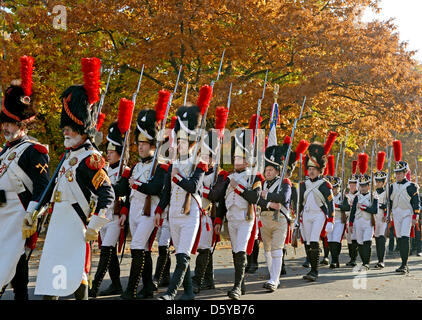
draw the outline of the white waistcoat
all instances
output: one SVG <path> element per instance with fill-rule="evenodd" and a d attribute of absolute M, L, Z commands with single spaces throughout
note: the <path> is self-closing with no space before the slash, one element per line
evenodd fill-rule
<path fill-rule="evenodd" d="M 398 208 L 402 210 L 409 210 L 412 214 L 413 210 L 410 202 L 411 198 L 407 192 L 407 188 L 411 183 L 408 181 L 404 184 L 393 183 L 393 191 L 391 194 L 391 200 L 393 201 L 392 206 L 393 210 Z"/>
<path fill-rule="evenodd" d="M 314 182 L 313 182 L 309 179 L 305 181 L 305 183 L 306 188 L 304 194 L 304 210 L 308 212 L 312 211 L 316 212 L 320 212 L 321 211 L 321 207 L 326 203 L 322 194 L 318 189 L 325 181 L 324 179 L 320 179 Z M 310 193 L 312 193 L 312 197 L 308 200 Z"/>
<path fill-rule="evenodd" d="M 132 177 L 136 182 L 141 183 L 147 183 L 151 168 L 152 164 L 152 160 L 144 163 L 140 161 L 135 166 L 132 171 Z M 132 189 L 130 195 L 130 200 L 131 206 L 136 203 L 138 204 L 137 207 L 139 210 L 143 210 L 143 206 L 145 202 L 147 195 L 143 193 L 136 190 Z M 159 200 L 159 197 L 154 195 L 155 196 L 151 196 L 151 210 L 155 210 L 155 208 L 158 204 Z M 142 208 L 139 206 L 138 205 L 142 205 Z"/>
<path fill-rule="evenodd" d="M 339 193 L 333 197 L 333 201 L 335 206 L 335 220 L 340 220 L 341 218 L 341 212 L 340 208 L 337 208 L 336 205 L 341 205 L 342 201 L 341 200 L 341 193 Z"/>
<path fill-rule="evenodd" d="M 363 205 L 367 207 L 370 207 L 371 205 L 371 194 L 369 193 L 365 195 L 360 194 L 360 191 L 357 195 L 358 199 L 356 210 L 355 217 L 356 220 L 362 218 L 366 220 L 370 220 L 371 216 L 371 214 L 365 211 L 359 209 L 359 205 Z"/>

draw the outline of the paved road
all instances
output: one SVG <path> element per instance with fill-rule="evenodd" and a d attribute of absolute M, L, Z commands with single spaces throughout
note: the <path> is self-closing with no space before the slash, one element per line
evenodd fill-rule
<path fill-rule="evenodd" d="M 293 248 L 289 247 L 286 259 L 287 275 L 282 277 L 279 289 L 273 293 L 268 293 L 261 287 L 268 277 L 262 245 L 259 256 L 259 268 L 257 273 L 247 275 L 246 280 L 247 293 L 243 298 L 250 300 L 297 300 L 320 299 L 326 300 L 351 299 L 370 299 L 377 300 L 394 299 L 413 300 L 422 299 L 422 257 L 410 256 L 409 261 L 410 275 L 399 275 L 394 271 L 400 264 L 400 258 L 397 252 L 386 256 L 386 268 L 382 270 L 372 269 L 365 273 L 354 272 L 351 268 L 347 268 L 343 265 L 348 261 L 347 245 L 344 241 L 340 260 L 342 268 L 333 270 L 326 266 L 320 267 L 320 275 L 317 282 L 309 283 L 301 278 L 309 270 L 301 266 L 304 260 L 304 246 L 299 247 L 295 256 Z M 214 256 L 214 262 L 216 285 L 216 289 L 204 291 L 197 295 L 195 299 L 227 300 L 226 292 L 232 287 L 234 276 L 230 246 L 227 242 L 218 246 Z M 29 285 L 30 299 L 39 300 L 41 296 L 33 296 L 37 269 L 40 253 L 38 249 L 30 260 L 30 281 Z M 130 251 L 127 250 L 121 266 L 122 285 L 126 286 L 130 265 Z M 12 289 L 8 288 L 2 299 L 13 299 Z M 375 265 L 376 260 L 375 245 L 373 245 L 371 267 Z M 95 272 L 100 252 L 96 250 L 93 263 Z M 107 287 L 110 282 L 108 274 L 102 284 L 102 288 Z M 154 269 L 157 255 L 157 248 L 153 248 L 153 255 Z M 98 298 L 109 300 L 120 299 L 116 296 Z M 172 271 L 175 265 L 175 256 L 172 255 Z M 166 288 L 160 288 L 157 295 L 164 292 Z M 192 274 L 194 266 L 194 256 L 191 264 Z M 66 297 L 65 299 L 73 299 L 73 297 Z"/>

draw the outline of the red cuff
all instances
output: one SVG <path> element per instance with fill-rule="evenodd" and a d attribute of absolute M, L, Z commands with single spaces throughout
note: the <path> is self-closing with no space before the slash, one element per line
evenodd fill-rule
<path fill-rule="evenodd" d="M 416 220 L 417 218 L 417 214 L 413 214 L 412 216 L 412 220 Z"/>
<path fill-rule="evenodd" d="M 216 224 L 222 225 L 222 219 L 218 217 L 216 217 L 214 221 L 214 225 L 218 225 Z"/>
<path fill-rule="evenodd" d="M 131 170 L 128 168 L 127 168 L 123 171 L 122 176 L 122 177 L 128 179 L 130 178 L 130 174 Z"/>
<path fill-rule="evenodd" d="M 210 191 L 210 188 L 204 186 L 203 191 L 203 197 L 206 199 L 208 199 L 208 195 Z"/>
<path fill-rule="evenodd" d="M 331 217 L 327 219 L 327 222 L 329 222 L 333 223 L 334 221 L 334 217 Z"/>
<path fill-rule="evenodd" d="M 179 174 L 177 174 L 173 177 L 172 181 L 177 184 L 184 178 Z"/>
<path fill-rule="evenodd" d="M 263 227 L 262 221 L 260 219 L 258 222 L 258 227 L 261 228 Z"/>
<path fill-rule="evenodd" d="M 132 189 L 137 190 L 138 190 L 138 189 L 140 185 L 136 184 L 133 184 L 131 187 Z"/>
<path fill-rule="evenodd" d="M 236 188 L 234 189 L 234 193 L 235 192 L 240 195 L 241 194 L 244 192 L 245 187 L 239 184 L 238 184 Z"/>
<path fill-rule="evenodd" d="M 157 206 L 155 210 L 155 214 L 160 214 L 160 216 L 163 212 L 163 209 L 161 207 Z"/>
<path fill-rule="evenodd" d="M 353 222 L 349 222 L 349 226 L 352 227 L 353 227 Z"/>
<path fill-rule="evenodd" d="M 98 216 L 98 212 L 95 212 L 92 214 Z"/>
<path fill-rule="evenodd" d="M 335 208 L 339 208 L 339 205 L 337 204 L 335 204 Z"/>
<path fill-rule="evenodd" d="M 126 207 L 122 207 L 121 212 L 120 210 L 121 215 L 127 215 L 128 213 L 128 208 Z"/>
<path fill-rule="evenodd" d="M 202 161 L 198 163 L 197 168 L 198 168 L 204 171 L 205 172 L 209 171 L 208 170 L 208 164 L 204 162 L 202 162 Z"/>

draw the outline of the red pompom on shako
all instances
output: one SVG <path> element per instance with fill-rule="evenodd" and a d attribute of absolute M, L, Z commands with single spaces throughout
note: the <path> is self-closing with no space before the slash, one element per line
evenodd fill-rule
<path fill-rule="evenodd" d="M 97 131 L 99 131 L 103 124 L 106 117 L 106 114 L 101 112 L 100 113 L 97 120 L 97 127 L 96 125 Z"/>
<path fill-rule="evenodd" d="M 368 155 L 365 153 L 360 153 L 358 156 L 359 171 L 361 175 L 365 174 L 367 172 L 368 166 Z"/>
<path fill-rule="evenodd" d="M 260 129 L 260 125 L 262 120 L 262 118 L 260 115 L 258 122 L 258 126 L 259 127 L 255 128 L 257 123 L 257 114 L 253 114 L 249 123 L 249 129 L 253 130 L 252 133 L 252 141 L 253 141 L 255 134 L 255 129 Z"/>
<path fill-rule="evenodd" d="M 121 133 L 124 134 L 129 130 L 132 118 L 133 111 L 134 105 L 132 101 L 125 98 L 122 98 L 120 101 L 118 113 L 118 127 Z"/>
<path fill-rule="evenodd" d="M 101 60 L 95 57 L 90 58 L 82 58 L 81 62 L 82 66 L 82 70 L 84 79 L 84 88 L 88 97 L 88 101 L 91 106 L 99 100 L 100 75 Z"/>
<path fill-rule="evenodd" d="M 285 136 L 283 143 L 284 144 L 290 145 L 291 143 L 291 137 L 289 136 Z"/>
<path fill-rule="evenodd" d="M 402 148 L 401 141 L 397 140 L 394 140 L 393 143 L 394 157 L 396 162 L 401 161 L 402 157 Z"/>
<path fill-rule="evenodd" d="M 383 169 L 386 156 L 386 153 L 383 151 L 381 151 L 377 153 L 377 169 L 378 171 L 382 171 L 382 169 Z"/>
<path fill-rule="evenodd" d="M 229 110 L 226 107 L 222 106 L 218 106 L 216 109 L 216 114 L 215 127 L 218 131 L 219 135 L 221 135 L 223 130 L 225 127 L 227 122 L 228 114 Z"/>
<path fill-rule="evenodd" d="M 310 143 L 309 142 L 305 140 L 301 140 L 296 148 L 295 152 L 296 156 L 296 160 L 297 162 L 300 158 L 300 154 L 304 154 L 306 151 Z"/>
<path fill-rule="evenodd" d="M 358 161 L 357 160 L 353 160 L 352 163 L 352 173 L 354 176 L 357 172 Z"/>
<path fill-rule="evenodd" d="M 331 131 L 330 131 L 328 135 L 327 139 L 324 145 L 324 151 L 325 155 L 328 155 L 331 150 L 332 147 L 338 135 L 338 133 Z"/>
<path fill-rule="evenodd" d="M 199 96 L 197 101 L 197 105 L 200 109 L 201 115 L 205 115 L 204 114 L 208 107 L 211 99 L 212 97 L 213 88 L 212 87 L 208 85 L 203 85 L 205 86 L 202 86 L 199 92 Z"/>
<path fill-rule="evenodd" d="M 328 163 L 328 175 L 332 177 L 336 176 L 335 175 L 335 160 L 334 155 L 330 155 L 327 157 Z"/>
<path fill-rule="evenodd" d="M 172 131 L 174 128 L 177 120 L 177 116 L 173 116 L 171 119 L 170 128 Z"/>
<path fill-rule="evenodd" d="M 33 70 L 34 58 L 30 56 L 22 56 L 20 59 L 20 64 L 21 82 L 21 86 L 26 96 L 31 96 L 32 92 L 32 80 Z"/>
<path fill-rule="evenodd" d="M 155 106 L 156 118 L 156 122 L 159 123 L 164 119 L 168 104 L 170 96 L 170 92 L 166 90 L 160 90 L 159 93 L 159 97 L 157 102 Z"/>

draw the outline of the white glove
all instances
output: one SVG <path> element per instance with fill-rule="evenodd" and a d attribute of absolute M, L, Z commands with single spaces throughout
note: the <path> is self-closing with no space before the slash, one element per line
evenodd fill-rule
<path fill-rule="evenodd" d="M 98 235 L 98 231 L 106 224 L 110 221 L 104 217 L 101 217 L 97 215 L 93 215 L 91 218 L 87 227 L 86 234 L 86 241 L 93 241 L 97 240 Z"/>
<path fill-rule="evenodd" d="M 334 226 L 332 222 L 327 222 L 325 229 L 326 232 L 329 233 L 333 232 Z"/>

